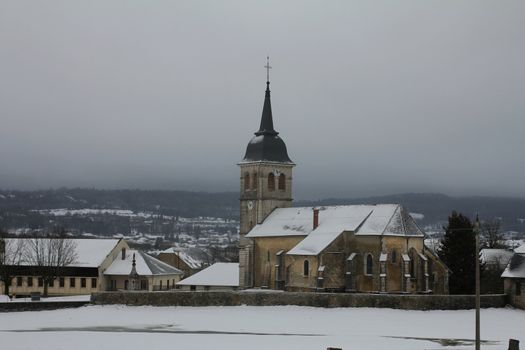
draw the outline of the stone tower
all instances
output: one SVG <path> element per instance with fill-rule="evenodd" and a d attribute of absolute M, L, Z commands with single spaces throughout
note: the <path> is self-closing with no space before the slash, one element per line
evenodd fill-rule
<path fill-rule="evenodd" d="M 295 165 L 288 156 L 286 146 L 283 140 L 278 136 L 278 132 L 274 131 L 270 97 L 269 81 L 268 79 L 265 95 L 260 127 L 248 144 L 244 158 L 239 164 L 240 168 L 240 249 L 239 258 L 240 288 L 249 288 L 253 286 L 253 263 L 254 249 L 252 240 L 244 236 L 257 224 L 260 224 L 276 207 L 291 207 L 292 197 L 292 169 Z"/>

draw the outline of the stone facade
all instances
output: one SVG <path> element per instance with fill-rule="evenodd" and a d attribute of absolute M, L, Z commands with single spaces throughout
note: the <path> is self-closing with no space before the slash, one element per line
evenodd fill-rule
<path fill-rule="evenodd" d="M 336 307 L 376 307 L 415 310 L 452 310 L 475 309 L 475 295 L 412 295 L 378 294 L 327 293 L 273 292 L 269 291 L 261 292 L 252 291 L 248 292 L 237 291 L 223 292 L 194 292 L 174 291 L 172 292 L 152 292 L 148 293 L 138 292 L 100 292 L 92 295 L 92 303 L 101 305 L 111 304 L 170 306 L 235 306 L 244 305 L 263 306 L 290 305 L 331 308 Z M 481 295 L 481 308 L 500 308 L 506 305 L 505 295 Z"/>
<path fill-rule="evenodd" d="M 422 238 L 367 236 L 357 236 L 350 232 L 344 232 L 317 256 L 285 255 L 304 238 L 303 236 L 254 238 L 254 286 L 260 288 L 281 289 L 289 291 L 319 291 L 409 293 L 431 292 L 437 294 L 448 294 L 448 270 L 435 254 L 424 246 Z M 372 259 L 371 273 L 367 273 L 367 259 L 370 255 Z M 403 255 L 410 259 L 407 264 L 403 259 Z"/>
<path fill-rule="evenodd" d="M 249 288 L 254 286 L 254 270 L 258 257 L 255 258 L 254 241 L 244 236 L 257 224 L 260 224 L 267 216 L 272 211 L 278 207 L 287 207 L 291 206 L 292 199 L 291 195 L 292 181 L 292 174 L 293 164 L 288 163 L 268 162 L 244 162 L 239 164 L 241 172 L 240 183 L 241 190 L 240 205 L 240 245 L 239 268 L 240 286 L 244 288 Z"/>
<path fill-rule="evenodd" d="M 518 278 L 504 278 L 504 289 L 509 299 L 509 303 L 513 306 L 523 309 L 525 309 L 525 278 L 520 279 Z"/>

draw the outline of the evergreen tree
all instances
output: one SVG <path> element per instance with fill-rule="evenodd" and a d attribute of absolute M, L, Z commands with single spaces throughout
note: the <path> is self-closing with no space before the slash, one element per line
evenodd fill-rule
<path fill-rule="evenodd" d="M 457 212 L 453 211 L 448 219 L 448 224 L 445 228 L 445 233 L 440 250 L 438 252 L 439 256 L 452 272 L 449 278 L 449 290 L 450 294 L 475 294 L 475 259 L 480 257 L 475 248 L 475 240 L 474 227 L 469 218 Z"/>

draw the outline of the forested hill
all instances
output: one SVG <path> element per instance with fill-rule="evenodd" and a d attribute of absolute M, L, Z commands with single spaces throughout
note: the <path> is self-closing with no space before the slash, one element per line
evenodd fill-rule
<path fill-rule="evenodd" d="M 239 219 L 239 194 L 235 192 L 210 193 L 202 192 L 156 190 L 108 190 L 86 189 L 60 189 L 33 191 L 12 191 L 0 190 L 0 215 L 4 212 L 20 212 L 36 210 L 61 208 L 74 209 L 124 209 L 136 212 L 143 211 L 175 216 L 188 217 L 209 216 L 230 219 Z M 525 218 L 525 199 L 497 197 L 452 197 L 441 194 L 398 194 L 394 195 L 350 199 L 338 198 L 333 198 L 316 201 L 294 201 L 294 206 L 315 206 L 341 204 L 357 204 L 400 203 L 407 207 L 410 212 L 424 214 L 423 224 L 433 224 L 445 221 L 452 210 L 459 211 L 470 217 L 474 216 L 477 211 L 482 219 L 493 219 L 497 217 L 501 218 L 505 229 L 525 232 L 525 226 L 520 219 Z"/>
<path fill-rule="evenodd" d="M 207 216 L 236 219 L 239 215 L 238 193 L 228 192 L 218 193 L 154 190 L 108 190 L 86 189 L 62 189 L 31 191 L 0 191 L 0 210 L 9 211 L 18 210 L 23 211 L 61 208 L 72 209 L 122 209 L 137 212 L 142 211 L 174 216 L 189 217 Z"/>

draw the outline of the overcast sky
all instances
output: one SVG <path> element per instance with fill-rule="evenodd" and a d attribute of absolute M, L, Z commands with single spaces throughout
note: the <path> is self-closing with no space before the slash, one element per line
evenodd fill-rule
<path fill-rule="evenodd" d="M 239 173 L 237 165 L 259 124 L 264 95 L 266 55 L 270 55 L 272 102 L 275 127 L 287 144 L 289 155 L 297 165 L 294 174 L 295 198 L 351 197 L 403 192 L 441 192 L 454 195 L 498 195 L 525 196 L 525 1 L 244 1 L 13 1 L 1 0 L 0 5 L 0 189 L 28 189 L 66 186 L 71 187 L 174 189 L 214 191 L 238 191 Z"/>

